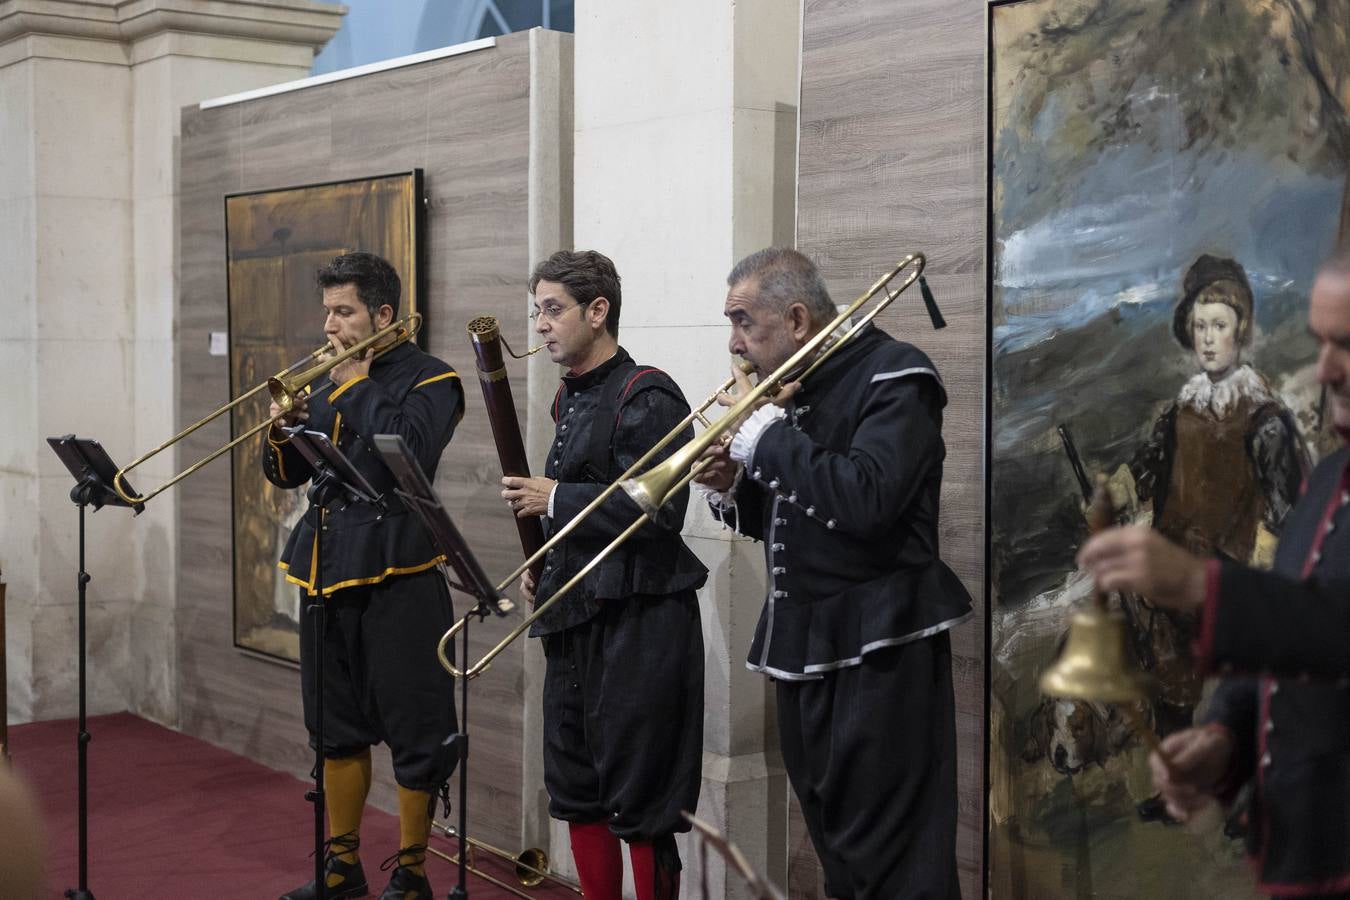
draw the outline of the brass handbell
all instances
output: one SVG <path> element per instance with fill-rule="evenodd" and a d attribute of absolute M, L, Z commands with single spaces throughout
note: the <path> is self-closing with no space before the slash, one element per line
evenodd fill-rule
<path fill-rule="evenodd" d="M 1108 612 L 1095 603 L 1073 615 L 1063 650 L 1058 660 L 1040 676 L 1039 685 L 1041 692 L 1049 696 L 1124 704 L 1139 702 L 1148 699 L 1153 680 L 1139 669 L 1126 651 L 1125 621 L 1121 614 Z"/>
<path fill-rule="evenodd" d="M 1095 592 L 1089 605 L 1074 614 L 1060 658 L 1039 679 L 1039 690 L 1048 696 L 1116 704 L 1136 732 L 1170 769 L 1172 762 L 1169 754 L 1162 749 L 1158 735 L 1140 713 L 1137 704 L 1148 700 L 1153 680 L 1140 670 L 1127 651 L 1124 616 L 1120 613 L 1108 611 L 1106 596 Z M 1089 532 L 1094 533 L 1111 526 L 1116 517 L 1104 478 L 1099 476 L 1087 510 Z"/>

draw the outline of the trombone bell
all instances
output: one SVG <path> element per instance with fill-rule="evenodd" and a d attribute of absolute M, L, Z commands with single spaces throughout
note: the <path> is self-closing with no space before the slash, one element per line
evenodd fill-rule
<path fill-rule="evenodd" d="M 1071 621 L 1067 639 L 1059 660 L 1042 674 L 1039 683 L 1040 691 L 1049 696 L 1123 704 L 1148 700 L 1151 679 L 1137 668 L 1126 651 L 1126 636 L 1123 616 L 1094 607 L 1078 611 Z"/>
<path fill-rule="evenodd" d="M 549 862 L 546 852 L 539 848 L 526 848 L 514 857 L 516 878 L 525 886 L 532 887 L 539 885 L 545 880 Z"/>
<path fill-rule="evenodd" d="M 118 471 L 113 480 L 113 489 L 124 501 L 133 506 L 142 504 L 280 420 L 280 415 L 262 420 L 152 490 L 140 495 L 134 495 L 127 484 L 125 474 L 178 443 L 202 427 L 238 407 L 266 386 L 282 413 L 289 413 L 308 396 L 314 382 L 351 357 L 364 358 L 367 351 L 374 355 L 379 355 L 414 337 L 421 328 L 422 316 L 417 313 L 412 313 L 403 319 L 396 321 L 335 356 L 330 345 L 325 345 L 312 353 L 300 363 L 291 366 L 237 397 L 150 451 L 138 457 Z M 323 361 L 303 369 L 298 368 L 314 360 Z"/>
<path fill-rule="evenodd" d="M 673 481 L 663 463 L 642 476 L 624 480 L 621 484 L 622 488 L 644 514 L 654 519 Z M 674 473 L 677 479 L 682 471 Z"/>

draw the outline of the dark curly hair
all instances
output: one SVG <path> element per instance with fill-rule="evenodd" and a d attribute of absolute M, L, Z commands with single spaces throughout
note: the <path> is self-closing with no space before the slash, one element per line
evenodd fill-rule
<path fill-rule="evenodd" d="M 529 290 L 533 294 L 540 280 L 561 283 L 567 291 L 583 307 L 600 297 L 605 297 L 608 302 L 606 329 L 611 336 L 617 337 L 621 305 L 620 278 L 612 261 L 604 255 L 593 250 L 577 251 L 559 250 L 535 267 L 529 281 Z"/>
<path fill-rule="evenodd" d="M 353 251 L 336 257 L 327 265 L 317 271 L 316 280 L 320 290 L 350 284 L 355 285 L 358 296 L 367 307 L 373 322 L 380 307 L 386 305 L 391 306 L 395 318 L 398 313 L 401 290 L 401 282 L 398 274 L 390 263 L 378 255 L 362 251 Z"/>

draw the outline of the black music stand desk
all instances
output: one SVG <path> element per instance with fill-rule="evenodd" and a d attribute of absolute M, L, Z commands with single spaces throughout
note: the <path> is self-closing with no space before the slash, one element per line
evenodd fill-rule
<path fill-rule="evenodd" d="M 77 595 L 78 667 L 77 772 L 78 816 L 78 887 L 65 890 L 65 896 L 75 900 L 95 900 L 88 888 L 87 747 L 92 738 L 86 727 L 87 699 L 86 646 L 87 639 L 86 620 L 87 585 L 93 579 L 86 570 L 85 508 L 90 505 L 96 511 L 106 505 L 130 508 L 137 515 L 144 509 L 144 504 L 127 502 L 113 490 L 119 468 L 97 440 L 69 434 L 46 439 L 77 483 L 69 495 L 79 510 Z M 123 479 L 128 494 L 136 496 L 128 483 Z"/>
<path fill-rule="evenodd" d="M 463 616 L 461 666 L 468 666 L 468 623 L 471 618 L 482 619 L 490 614 L 505 616 L 514 606 L 491 583 L 456 527 L 420 465 L 399 435 L 375 435 L 373 439 L 377 449 L 398 481 L 397 496 L 421 518 L 433 542 L 460 579 L 459 585 L 446 579 L 450 585 L 476 598 L 478 602 Z M 449 895 L 452 900 L 467 899 L 467 760 L 469 745 L 467 724 L 468 716 L 468 677 L 462 677 L 458 732 L 448 737 L 446 742 L 456 747 L 459 761 L 459 812 L 458 835 L 460 842 L 458 884 Z"/>
<path fill-rule="evenodd" d="M 289 436 L 291 443 L 312 468 L 313 474 L 307 496 L 311 503 L 322 511 L 345 508 L 355 503 L 363 503 L 384 508 L 384 501 L 369 483 L 324 433 L 310 430 L 301 424 L 280 429 Z M 324 845 L 326 800 L 324 776 L 324 637 L 326 630 L 326 605 L 322 585 L 323 512 L 315 532 L 313 599 L 308 605 L 313 614 L 315 650 L 314 657 L 316 738 L 315 746 L 314 785 L 305 798 L 314 804 L 314 837 L 315 881 L 317 897 L 321 900 L 327 897 Z"/>

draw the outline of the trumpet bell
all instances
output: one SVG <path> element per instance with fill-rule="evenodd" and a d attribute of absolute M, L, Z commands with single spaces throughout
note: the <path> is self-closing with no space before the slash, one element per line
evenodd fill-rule
<path fill-rule="evenodd" d="M 1048 696 L 1126 704 L 1147 699 L 1152 681 L 1133 662 L 1126 650 L 1126 636 L 1123 616 L 1096 608 L 1078 611 L 1072 619 L 1063 651 L 1057 661 L 1042 674 L 1039 683 L 1040 691 Z"/>

